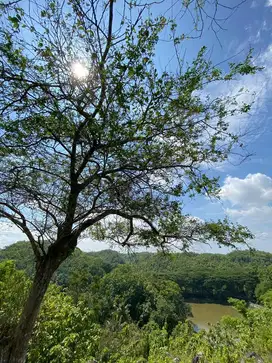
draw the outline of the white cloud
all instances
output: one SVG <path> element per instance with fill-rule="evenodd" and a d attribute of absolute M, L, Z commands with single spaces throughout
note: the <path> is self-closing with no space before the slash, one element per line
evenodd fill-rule
<path fill-rule="evenodd" d="M 230 205 L 230 206 L 225 209 L 226 214 L 233 220 L 249 227 L 255 236 L 252 246 L 256 248 L 272 252 L 272 188 L 272 177 L 257 172 L 256 174 L 249 174 L 243 179 L 229 176 L 225 179 L 224 184 L 221 190 L 221 199 Z"/>
<path fill-rule="evenodd" d="M 272 178 L 266 175 L 259 173 L 255 174 L 249 174 L 243 179 L 235 177 L 228 176 L 225 180 L 220 194 L 222 199 L 230 201 L 233 206 L 239 206 L 248 210 L 252 210 L 265 206 L 272 201 Z"/>
<path fill-rule="evenodd" d="M 94 251 L 98 251 L 108 249 L 118 249 L 111 245 L 107 243 L 101 241 L 97 241 L 90 238 L 84 238 L 79 241 L 78 246 L 80 249 L 86 252 Z"/>
<path fill-rule="evenodd" d="M 261 207 L 251 207 L 247 209 L 234 209 L 228 208 L 225 210 L 228 215 L 235 219 L 239 220 L 239 221 L 244 223 L 248 221 L 250 221 L 251 224 L 256 223 L 262 223 L 272 219 L 272 208 L 268 206 L 263 206 Z"/>
<path fill-rule="evenodd" d="M 266 7 L 272 7 L 272 0 L 267 0 L 266 5 Z"/>
<path fill-rule="evenodd" d="M 26 240 L 26 238 L 25 236 L 20 229 L 10 223 L 4 222 L 0 222 L 0 248 L 2 248 L 15 242 L 18 241 Z"/>

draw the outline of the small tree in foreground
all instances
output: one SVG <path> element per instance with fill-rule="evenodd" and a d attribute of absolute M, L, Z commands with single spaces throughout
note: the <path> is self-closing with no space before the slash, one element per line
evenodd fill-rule
<path fill-rule="evenodd" d="M 201 90 L 212 82 L 230 82 L 235 76 L 254 73 L 257 69 L 251 62 L 250 54 L 243 63 L 230 64 L 228 74 L 217 68 L 205 57 L 206 51 L 203 47 L 194 61 L 184 70 L 178 57 L 176 70 L 158 71 L 155 60 L 156 48 L 161 33 L 168 34 L 176 50 L 184 35 L 177 36 L 175 23 L 164 16 L 151 17 L 149 9 L 156 4 L 150 4 L 108 1 L 67 1 L 47 0 L 43 2 L 26 2 L 15 1 L 1 7 L 0 68 L 0 217 L 8 220 L 23 231 L 31 244 L 36 260 L 36 273 L 18 325 L 13 335 L 1 340 L 1 362 L 24 362 L 28 343 L 45 293 L 53 273 L 74 250 L 80 237 L 86 231 L 92 229 L 97 238 L 111 239 L 123 246 L 154 246 L 164 249 L 175 244 L 185 249 L 193 242 L 214 239 L 227 246 L 245 242 L 251 235 L 247 229 L 224 221 L 204 222 L 182 214 L 182 201 L 185 196 L 193 197 L 196 193 L 217 196 L 218 180 L 205 174 L 205 165 L 224 161 L 239 142 L 239 137 L 229 130 L 229 117 L 249 111 L 250 105 L 237 103 L 236 97 L 212 98 Z"/>

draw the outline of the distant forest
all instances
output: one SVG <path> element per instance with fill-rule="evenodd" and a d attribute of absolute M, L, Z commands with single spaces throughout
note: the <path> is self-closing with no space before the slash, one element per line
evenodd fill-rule
<path fill-rule="evenodd" d="M 85 291 L 97 281 L 118 268 L 120 275 L 129 268 L 132 274 L 143 273 L 156 276 L 157 279 L 170 280 L 178 284 L 185 300 L 208 301 L 226 303 L 229 297 L 246 300 L 248 302 L 256 302 L 260 296 L 272 287 L 271 269 L 272 261 L 272 254 L 258 251 L 234 251 L 228 254 L 213 254 L 205 253 L 201 254 L 184 252 L 167 254 L 142 252 L 129 254 L 121 253 L 111 250 L 105 250 L 98 252 L 83 252 L 78 248 L 73 255 L 67 259 L 54 275 L 53 281 L 63 287 L 67 287 L 70 291 L 74 290 L 75 297 Z M 0 261 L 9 260 L 14 260 L 17 268 L 25 271 L 30 278 L 34 271 L 34 259 L 30 245 L 26 242 L 18 242 L 12 245 L 0 250 Z"/>

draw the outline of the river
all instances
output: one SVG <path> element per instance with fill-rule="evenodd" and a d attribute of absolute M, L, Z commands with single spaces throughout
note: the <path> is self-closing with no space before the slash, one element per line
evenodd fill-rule
<path fill-rule="evenodd" d="M 220 320 L 222 316 L 226 316 L 226 315 L 235 317 L 239 317 L 241 315 L 231 306 L 218 304 L 208 303 L 189 303 L 191 307 L 193 316 L 190 320 L 197 326 L 197 330 L 200 329 L 204 329 L 208 330 L 210 324 L 216 324 Z"/>

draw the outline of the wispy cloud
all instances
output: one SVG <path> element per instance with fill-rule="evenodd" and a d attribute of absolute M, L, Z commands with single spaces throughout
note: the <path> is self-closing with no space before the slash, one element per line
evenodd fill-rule
<path fill-rule="evenodd" d="M 236 99 L 241 106 L 244 103 L 253 103 L 251 110 L 249 113 L 234 117 L 230 117 L 228 120 L 230 124 L 231 131 L 241 133 L 247 131 L 248 135 L 256 137 L 263 126 L 267 123 L 271 121 L 272 116 L 269 116 L 268 107 L 272 100 L 271 96 L 272 90 L 272 43 L 254 60 L 255 64 L 264 68 L 262 71 L 258 72 L 254 75 L 243 76 L 239 77 L 234 81 L 228 82 L 221 84 L 214 85 L 210 88 L 208 90 L 212 97 L 236 97 Z M 251 130 L 253 133 L 249 134 Z M 239 91 L 243 89 L 240 93 Z"/>
<path fill-rule="evenodd" d="M 272 0 L 267 0 L 266 5 L 266 7 L 272 7 Z"/>
<path fill-rule="evenodd" d="M 258 1 L 253 0 L 251 4 L 250 8 L 255 8 L 259 6 L 260 5 L 256 2 Z"/>
<path fill-rule="evenodd" d="M 272 44 L 254 59 L 255 64 L 264 68 L 254 75 L 240 76 L 231 82 L 219 83 L 208 86 L 205 91 L 206 95 L 210 95 L 212 99 L 217 97 L 221 98 L 228 97 L 237 101 L 240 106 L 244 104 L 252 104 L 251 110 L 247 113 L 243 113 L 235 116 L 229 116 L 226 120 L 229 124 L 229 131 L 240 136 L 239 141 L 245 146 L 249 145 L 255 141 L 266 132 L 267 128 L 271 125 L 272 119 L 271 111 L 272 97 Z M 218 164 L 208 165 L 213 169 L 219 170 L 224 172 L 229 171 L 235 166 L 239 165 L 243 159 L 243 155 L 240 155 L 241 151 L 237 149 L 230 155 L 227 161 Z"/>
<path fill-rule="evenodd" d="M 254 27 L 251 25 L 247 25 L 245 28 L 245 30 L 249 33 L 249 37 L 247 41 L 249 44 L 253 44 L 254 45 L 265 41 L 266 36 L 264 35 L 272 29 L 270 24 L 266 21 L 268 20 L 264 20 L 259 24 L 254 26 Z"/>

